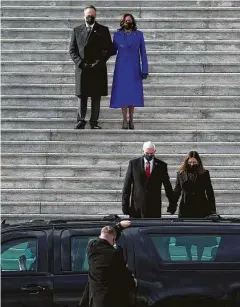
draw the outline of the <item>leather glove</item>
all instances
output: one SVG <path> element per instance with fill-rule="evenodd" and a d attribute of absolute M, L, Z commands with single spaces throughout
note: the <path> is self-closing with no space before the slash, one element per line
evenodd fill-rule
<path fill-rule="evenodd" d="M 142 80 L 147 79 L 148 75 L 149 74 L 142 74 L 142 79 L 144 79 Z"/>
<path fill-rule="evenodd" d="M 88 64 L 83 61 L 79 64 L 79 68 L 84 69 L 89 67 L 89 64 Z"/>

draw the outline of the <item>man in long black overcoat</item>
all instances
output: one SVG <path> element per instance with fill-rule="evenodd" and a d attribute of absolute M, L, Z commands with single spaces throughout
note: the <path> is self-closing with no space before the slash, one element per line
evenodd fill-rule
<path fill-rule="evenodd" d="M 87 111 L 87 105 L 88 97 L 91 97 L 91 112 L 90 125 L 92 129 L 98 129 L 102 128 L 98 124 L 98 119 L 99 117 L 101 96 L 108 96 L 108 82 L 106 62 L 113 53 L 113 45 L 108 27 L 99 24 L 95 21 L 96 15 L 96 7 L 90 6 L 84 9 L 84 15 L 85 23 L 73 29 L 69 49 L 70 56 L 75 64 L 75 94 L 78 98 L 78 112 L 77 119 L 78 123 L 76 127 L 78 129 L 84 129 L 86 124 L 85 118 Z"/>
<path fill-rule="evenodd" d="M 88 257 L 89 269 L 88 282 L 84 291 L 82 299 L 79 306 L 84 307 L 90 306 L 91 307 L 131 307 L 131 300 L 130 295 L 131 291 L 135 289 L 136 282 L 130 270 L 126 266 L 123 255 L 118 249 L 114 248 L 114 244 L 119 237 L 123 229 L 130 226 L 130 221 L 122 221 L 113 227 L 109 226 L 104 227 L 101 231 L 101 235 L 98 239 L 91 242 L 88 247 Z"/>
<path fill-rule="evenodd" d="M 172 187 L 169 177 L 166 163 L 156 158 L 155 155 L 156 150 L 155 145 L 151 142 L 145 142 L 143 146 L 144 155 L 136 159 L 130 160 L 123 187 L 122 202 L 122 210 L 124 214 L 134 218 L 161 218 L 161 212 L 162 200 L 161 193 L 162 185 L 164 186 L 167 197 L 169 201 L 169 208 L 175 207 L 175 203 L 176 203 Z"/>

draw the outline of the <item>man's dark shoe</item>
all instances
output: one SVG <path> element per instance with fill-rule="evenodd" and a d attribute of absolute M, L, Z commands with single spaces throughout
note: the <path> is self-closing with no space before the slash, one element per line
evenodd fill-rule
<path fill-rule="evenodd" d="M 85 129 L 86 122 L 85 121 L 82 121 L 78 122 L 78 123 L 75 128 L 76 129 Z"/>
<path fill-rule="evenodd" d="M 91 125 L 91 129 L 103 129 L 98 125 Z"/>

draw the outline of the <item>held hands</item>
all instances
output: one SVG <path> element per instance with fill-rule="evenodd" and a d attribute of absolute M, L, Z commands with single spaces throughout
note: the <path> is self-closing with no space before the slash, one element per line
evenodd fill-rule
<path fill-rule="evenodd" d="M 82 69 L 89 69 L 94 68 L 101 62 L 98 60 L 94 62 L 95 63 L 89 64 L 84 62 L 84 61 L 80 63 L 79 67 Z"/>
<path fill-rule="evenodd" d="M 142 80 L 147 79 L 148 75 L 149 74 L 142 74 L 142 79 L 144 79 Z"/>
<path fill-rule="evenodd" d="M 120 222 L 120 224 L 123 229 L 127 228 L 131 226 L 131 221 L 127 220 L 124 220 Z"/>

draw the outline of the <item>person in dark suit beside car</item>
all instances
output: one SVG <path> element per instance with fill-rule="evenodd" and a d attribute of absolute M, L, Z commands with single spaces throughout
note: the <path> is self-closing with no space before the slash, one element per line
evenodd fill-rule
<path fill-rule="evenodd" d="M 108 27 L 99 24 L 95 21 L 96 15 L 96 8 L 93 6 L 87 6 L 84 11 L 84 15 L 85 23 L 73 29 L 69 49 L 70 56 L 75 64 L 75 93 L 78 98 L 78 110 L 77 119 L 78 123 L 75 129 L 84 129 L 86 124 L 87 102 L 89 96 L 91 99 L 91 114 L 90 123 L 91 129 L 101 129 L 98 123 L 101 96 L 108 96 L 108 88 L 107 69 L 106 62 L 113 53 L 113 45 Z"/>
<path fill-rule="evenodd" d="M 139 158 L 131 160 L 129 164 L 124 183 L 122 195 L 122 210 L 124 214 L 134 218 L 161 218 L 161 207 L 162 203 L 161 196 L 162 183 L 165 189 L 166 195 L 169 201 L 169 206 L 174 208 L 175 202 L 172 187 L 170 182 L 166 163 L 156 158 L 155 155 L 156 150 L 155 145 L 151 142 L 145 142 L 143 145 L 143 149 L 144 155 Z"/>
<path fill-rule="evenodd" d="M 121 222 L 112 227 L 113 226 L 106 226 L 102 228 L 101 233 L 98 239 L 91 241 L 88 247 L 88 261 L 89 265 L 88 282 L 86 286 L 81 300 L 79 306 L 85 307 L 89 306 L 94 307 L 131 307 L 131 299 L 130 295 L 131 291 L 135 289 L 137 282 L 129 269 L 127 267 L 122 252 L 114 247 L 116 242 L 120 236 L 122 230 L 130 226 L 132 222 L 128 221 L 121 221 Z"/>
<path fill-rule="evenodd" d="M 216 214 L 215 198 L 210 176 L 209 171 L 204 168 L 199 154 L 195 151 L 190 151 L 186 157 L 177 174 L 176 184 L 174 190 L 176 201 L 176 207 L 169 208 L 169 213 L 174 214 L 177 208 L 177 203 L 180 197 L 181 197 L 178 214 L 179 218 L 204 218 Z M 188 258 L 190 260 L 192 259 L 191 250 L 191 245 L 196 245 L 198 252 L 198 260 L 200 261 L 202 258 L 204 247 L 215 246 L 217 243 L 215 238 L 205 237 L 202 239 L 197 238 L 197 241 L 193 236 L 193 241 L 187 240 L 179 238 L 176 243 L 176 245 L 182 245 L 186 247 Z"/>

